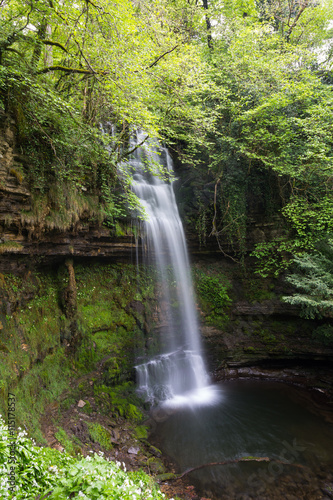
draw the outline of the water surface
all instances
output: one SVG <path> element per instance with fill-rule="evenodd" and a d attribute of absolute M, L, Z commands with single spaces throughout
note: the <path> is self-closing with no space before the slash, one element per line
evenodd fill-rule
<path fill-rule="evenodd" d="M 216 386 L 219 396 L 219 403 L 211 405 L 178 406 L 166 421 L 159 423 L 155 435 L 156 444 L 176 463 L 180 472 L 204 464 L 239 459 L 243 457 L 268 457 L 276 460 L 267 463 L 259 462 L 251 462 L 209 467 L 191 473 L 190 479 L 198 486 L 202 494 L 219 499 L 236 499 L 249 498 L 264 499 L 285 498 L 288 493 L 291 498 L 308 499 L 324 498 L 320 488 L 320 481 L 331 481 L 330 472 L 333 468 L 333 427 L 321 416 L 311 412 L 305 399 L 298 397 L 300 390 L 278 383 L 239 381 L 230 381 Z"/>

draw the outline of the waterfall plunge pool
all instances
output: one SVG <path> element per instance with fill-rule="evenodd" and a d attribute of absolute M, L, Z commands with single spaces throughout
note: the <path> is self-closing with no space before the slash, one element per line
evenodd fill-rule
<path fill-rule="evenodd" d="M 205 467 L 190 473 L 188 477 L 203 496 L 218 500 L 244 500 L 248 499 L 267 500 L 281 499 L 298 500 L 308 499 L 314 500 L 333 498 L 333 455 L 333 425 L 325 420 L 323 415 L 311 412 L 311 402 L 302 390 L 279 383 L 243 381 L 230 381 L 215 385 L 215 390 L 218 394 L 216 404 L 173 406 L 173 411 L 168 411 L 168 418 L 158 424 L 151 439 L 177 467 L 179 472 L 208 463 L 237 460 L 243 457 L 268 457 L 273 460 L 269 462 L 241 462 L 218 466 Z M 325 491 L 332 491 L 331 496 L 326 496 Z"/>

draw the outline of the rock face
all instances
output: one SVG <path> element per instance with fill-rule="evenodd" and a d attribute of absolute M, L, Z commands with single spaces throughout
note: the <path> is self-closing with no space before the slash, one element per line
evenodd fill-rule
<path fill-rule="evenodd" d="M 60 261 L 69 256 L 84 257 L 102 257 L 122 259 L 129 259 L 135 252 L 135 242 L 132 236 L 126 235 L 116 238 L 112 236 L 109 229 L 82 219 L 68 231 L 46 230 L 33 232 L 24 223 L 24 214 L 32 210 L 32 195 L 24 180 L 22 172 L 29 166 L 29 159 L 16 150 L 14 127 L 13 121 L 0 114 L 0 252 L 2 256 L 0 264 L 0 272 L 19 272 L 31 261 L 29 257 L 37 257 L 46 263 Z"/>
<path fill-rule="evenodd" d="M 30 210 L 31 206 L 31 196 L 29 191 L 26 187 L 22 185 L 22 175 L 20 171 L 22 166 L 21 161 L 15 151 L 15 136 L 13 130 L 13 123 L 0 114 L 1 123 L 0 128 L 0 221 L 1 229 L 0 231 L 1 243 L 14 239 L 14 235 L 9 232 L 5 234 L 5 227 L 10 224 L 15 225 L 18 229 L 20 222 L 21 212 L 25 210 Z"/>
<path fill-rule="evenodd" d="M 320 394 L 326 394 L 329 398 L 333 398 L 333 344 L 325 345 L 313 334 L 319 322 L 300 318 L 298 308 L 282 301 L 281 297 L 289 292 L 288 285 L 283 280 L 265 281 L 250 275 L 248 278 L 240 278 L 237 267 L 221 260 L 209 261 L 205 268 L 216 267 L 218 275 L 222 271 L 228 275 L 233 287 L 229 293 L 233 300 L 225 313 L 223 321 L 208 315 L 201 311 L 204 321 L 202 332 L 211 369 L 215 380 L 222 380 L 230 378 L 251 378 L 280 380 L 316 390 Z M 267 290 L 259 289 L 266 286 Z M 200 263 L 202 269 L 204 264 Z"/>

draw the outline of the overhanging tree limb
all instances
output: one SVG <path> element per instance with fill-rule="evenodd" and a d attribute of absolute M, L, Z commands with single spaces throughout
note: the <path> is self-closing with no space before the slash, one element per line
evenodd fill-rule
<path fill-rule="evenodd" d="M 60 48 L 67 53 L 68 53 L 68 51 L 61 43 L 50 40 L 42 40 L 41 42 L 46 45 L 55 46 L 59 47 Z"/>
<path fill-rule="evenodd" d="M 94 75 L 98 73 L 89 69 L 88 71 L 87 69 L 75 68 L 66 67 L 59 65 L 54 65 L 45 68 L 37 72 L 37 74 L 41 74 L 50 72 L 55 71 L 62 71 L 69 74 L 76 73 L 81 74 Z M 104 75 L 108 74 L 104 70 L 103 72 L 99 72 L 99 74 Z"/>
<path fill-rule="evenodd" d="M 310 1 L 311 0 L 305 0 L 304 3 L 301 3 L 300 6 L 299 10 L 295 18 L 294 19 L 293 23 L 289 28 L 286 34 L 286 40 L 289 41 L 291 35 L 294 28 L 296 27 L 299 20 L 299 19 L 305 10 L 305 9 L 309 7 Z M 289 21 L 288 19 L 288 23 L 289 25 Z"/>

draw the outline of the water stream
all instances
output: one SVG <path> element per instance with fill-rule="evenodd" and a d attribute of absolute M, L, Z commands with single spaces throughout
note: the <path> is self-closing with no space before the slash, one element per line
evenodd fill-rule
<path fill-rule="evenodd" d="M 134 172 L 132 186 L 134 193 L 138 196 L 147 218 L 143 221 L 143 244 L 149 261 L 154 260 L 157 269 L 161 291 L 160 304 L 166 324 L 158 355 L 136 367 L 138 378 L 139 391 L 145 395 L 146 399 L 154 403 L 183 404 L 187 402 L 195 404 L 211 401 L 214 397 L 203 357 L 186 244 L 183 227 L 178 211 L 172 184 L 173 164 L 167 149 L 150 143 L 137 149 L 131 162 L 131 166 Z M 145 135 L 139 132 L 133 140 L 133 146 L 142 142 Z M 165 173 L 170 175 L 165 178 Z"/>

